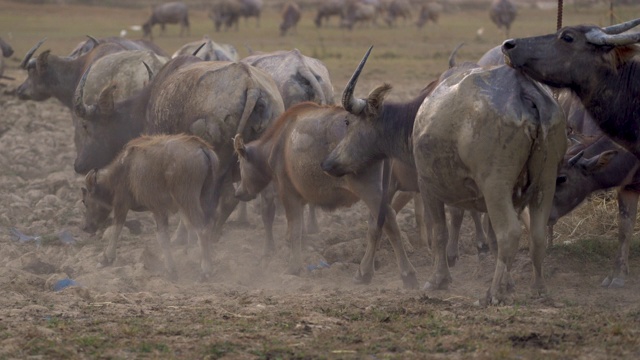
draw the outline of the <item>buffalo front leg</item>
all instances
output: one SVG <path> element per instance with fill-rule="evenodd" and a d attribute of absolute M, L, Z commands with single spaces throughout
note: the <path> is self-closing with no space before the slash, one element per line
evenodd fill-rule
<path fill-rule="evenodd" d="M 365 253 L 355 278 L 356 282 L 369 283 L 373 276 L 375 255 L 381 236 L 381 230 L 384 230 L 389 239 L 395 254 L 402 281 L 405 288 L 417 288 L 418 286 L 415 269 L 409 260 L 402 242 L 401 234 L 396 220 L 396 216 L 387 199 L 383 199 L 381 186 L 379 182 L 373 182 L 368 180 L 374 177 L 369 174 L 364 173 L 362 178 L 354 179 L 349 179 L 348 185 L 352 192 L 356 194 L 366 205 L 370 212 L 367 236 L 367 245 Z M 378 227 L 377 220 L 379 215 L 379 211 L 383 211 L 385 215 L 385 219 L 382 228 Z M 372 171 L 380 171 L 377 169 L 372 167 Z"/>
<path fill-rule="evenodd" d="M 117 245 L 122 228 L 123 228 L 128 210 L 127 208 L 119 204 L 115 204 L 114 209 L 114 215 L 113 224 L 105 233 L 108 237 L 108 243 L 107 247 L 104 251 L 100 264 L 103 266 L 107 266 L 112 265 L 116 257 L 116 253 Z"/>
<path fill-rule="evenodd" d="M 271 185 L 261 192 L 261 199 L 260 203 L 261 209 L 261 216 L 265 231 L 265 241 L 264 256 L 269 257 L 273 255 L 276 249 L 273 234 L 273 225 L 276 211 L 275 202 L 275 188 Z"/>
<path fill-rule="evenodd" d="M 155 213 L 153 214 L 156 224 L 156 234 L 158 243 L 162 250 L 164 258 L 165 265 L 165 269 L 168 275 L 171 280 L 177 280 L 177 273 L 170 249 L 170 242 L 168 228 L 168 215 L 164 213 Z"/>
<path fill-rule="evenodd" d="M 482 214 L 477 211 L 469 211 L 470 215 L 474 223 L 475 231 L 475 239 L 478 255 L 485 254 L 489 251 L 489 247 L 487 243 L 487 238 L 484 231 L 482 221 Z"/>
<path fill-rule="evenodd" d="M 309 234 L 315 234 L 319 232 L 319 227 L 317 218 L 316 209 L 315 205 L 311 204 L 307 205 L 308 211 L 308 216 L 306 224 L 306 233 Z"/>
<path fill-rule="evenodd" d="M 629 272 L 628 257 L 629 257 L 630 241 L 635 223 L 639 193 L 632 190 L 622 189 L 618 191 L 619 223 L 619 234 L 618 232 L 619 245 L 618 250 L 613 261 L 613 268 L 611 274 L 605 278 L 601 285 L 604 287 L 615 288 L 624 287 L 625 279 Z"/>
<path fill-rule="evenodd" d="M 225 223 L 237 205 L 239 201 L 234 195 L 236 193 L 230 176 L 225 176 L 225 178 L 222 182 L 220 191 L 220 195 L 212 237 L 212 242 L 216 243 L 219 241 L 222 234 L 222 230 Z"/>

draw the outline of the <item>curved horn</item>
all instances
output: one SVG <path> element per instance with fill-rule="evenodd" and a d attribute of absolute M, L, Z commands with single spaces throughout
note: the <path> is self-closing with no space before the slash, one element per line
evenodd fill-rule
<path fill-rule="evenodd" d="M 90 40 L 94 43 L 94 47 L 98 45 L 99 45 L 99 41 L 94 37 L 90 35 L 86 35 L 89 39 Z"/>
<path fill-rule="evenodd" d="M 465 43 L 460 43 L 452 52 L 449 58 L 449 68 L 452 68 L 456 66 L 455 59 L 457 52 L 461 47 L 465 45 Z"/>
<path fill-rule="evenodd" d="M 573 166 L 582 158 L 584 154 L 584 150 L 582 151 L 579 152 L 579 153 L 572 157 L 568 160 L 568 164 L 569 166 Z"/>
<path fill-rule="evenodd" d="M 193 56 L 197 56 L 197 54 L 206 44 L 206 42 L 202 43 L 192 54 Z"/>
<path fill-rule="evenodd" d="M 640 25 L 640 18 L 634 20 L 628 21 L 620 24 L 614 25 L 608 27 L 602 28 L 602 31 L 607 34 L 611 35 L 618 34 L 622 33 L 638 25 Z"/>
<path fill-rule="evenodd" d="M 349 112 L 353 114 L 358 114 L 364 109 L 366 105 L 366 101 L 362 99 L 354 99 L 353 94 L 359 76 L 366 62 L 369 55 L 372 50 L 373 46 L 371 46 L 366 53 L 355 71 L 343 92 L 342 100 L 342 104 L 345 109 Z"/>
<path fill-rule="evenodd" d="M 88 106 L 84 103 L 83 99 L 83 95 L 84 87 L 86 83 L 87 77 L 92 66 L 89 67 L 84 73 L 79 83 L 78 84 L 74 94 L 73 105 L 73 110 L 78 117 L 85 118 L 94 114 L 96 110 L 95 105 Z"/>
<path fill-rule="evenodd" d="M 605 33 L 599 29 L 593 29 L 585 34 L 586 40 L 590 43 L 597 45 L 621 46 L 628 45 L 640 42 L 640 33 L 609 35 Z"/>
<path fill-rule="evenodd" d="M 144 65 L 147 71 L 148 75 L 148 80 L 151 81 L 154 75 L 152 70 L 149 65 L 145 62 L 143 60 L 143 65 Z"/>
<path fill-rule="evenodd" d="M 26 69 L 30 59 L 40 46 L 45 42 L 47 38 L 46 37 L 42 39 L 37 43 L 37 44 L 28 51 L 20 65 L 21 69 Z"/>

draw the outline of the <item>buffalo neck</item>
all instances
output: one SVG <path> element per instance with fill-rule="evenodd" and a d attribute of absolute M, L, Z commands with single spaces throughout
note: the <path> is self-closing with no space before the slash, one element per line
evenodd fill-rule
<path fill-rule="evenodd" d="M 48 80 L 52 95 L 70 109 L 73 109 L 73 97 L 78 83 L 84 70 L 82 66 L 79 66 L 79 60 L 75 59 L 71 60 L 52 56 L 49 56 L 47 67 L 48 67 Z"/>
<path fill-rule="evenodd" d="M 613 188 L 619 186 L 631 175 L 630 172 L 635 171 L 638 160 L 634 155 L 629 152 L 621 150 L 610 138 L 603 136 L 602 138 L 584 150 L 584 157 L 589 157 L 596 156 L 601 153 L 608 150 L 618 150 L 620 153 L 611 160 L 608 165 L 593 174 L 594 187 L 591 191 Z"/>
<path fill-rule="evenodd" d="M 380 117 L 381 129 L 381 134 L 379 144 L 381 151 L 387 156 L 399 160 L 413 168 L 415 167 L 412 147 L 412 136 L 416 115 L 423 101 L 430 92 L 430 86 L 421 91 L 420 95 L 409 102 L 403 103 L 384 103 Z"/>
<path fill-rule="evenodd" d="M 629 61 L 617 69 L 602 69 L 598 72 L 594 72 L 584 84 L 579 84 L 574 90 L 584 105 L 603 132 L 635 154 L 640 157 L 640 149 L 638 145 L 640 138 L 640 106 L 637 102 L 640 95 L 640 86 L 636 80 L 640 73 L 638 61 Z"/>

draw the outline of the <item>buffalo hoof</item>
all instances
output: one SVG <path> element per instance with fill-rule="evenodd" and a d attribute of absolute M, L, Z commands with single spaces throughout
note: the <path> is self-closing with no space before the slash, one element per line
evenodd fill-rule
<path fill-rule="evenodd" d="M 425 283 L 422 289 L 422 290 L 426 291 L 439 290 L 447 290 L 450 282 L 452 282 L 450 278 L 434 275 L 431 279 L 426 282 Z"/>
<path fill-rule="evenodd" d="M 454 255 L 456 256 L 447 256 L 448 266 L 450 267 L 454 267 L 458 258 L 458 255 Z"/>
<path fill-rule="evenodd" d="M 373 273 L 369 274 L 363 275 L 360 270 L 361 269 L 358 269 L 355 276 L 354 276 L 353 280 L 355 284 L 366 285 L 370 284 L 372 280 L 373 276 Z"/>
<path fill-rule="evenodd" d="M 481 298 L 474 304 L 483 307 L 489 306 L 512 305 L 514 302 L 512 297 L 505 294 L 500 293 L 492 295 L 490 288 L 486 294 L 485 298 Z"/>
<path fill-rule="evenodd" d="M 286 274 L 291 275 L 299 276 L 301 272 L 301 267 L 299 266 L 289 266 L 286 272 Z"/>
<path fill-rule="evenodd" d="M 487 255 L 490 251 L 490 249 L 488 245 L 484 243 L 480 243 L 477 247 L 478 255 L 483 254 Z"/>
<path fill-rule="evenodd" d="M 103 254 L 101 259 L 99 262 L 99 267 L 107 267 L 112 265 L 115 260 L 116 259 L 109 259 L 109 257 L 105 254 Z"/>
<path fill-rule="evenodd" d="M 131 234 L 136 235 L 138 235 L 142 233 L 142 225 L 140 221 L 136 220 L 128 220 L 127 222 L 126 220 L 124 226 L 128 228 Z"/>
<path fill-rule="evenodd" d="M 404 288 L 409 289 L 417 289 L 419 288 L 419 284 L 416 277 L 415 273 L 410 273 L 408 274 L 402 274 L 401 276 L 403 283 Z"/>
<path fill-rule="evenodd" d="M 625 281 L 623 278 L 619 278 L 615 277 L 614 278 L 608 277 L 606 278 L 605 278 L 601 284 L 602 287 L 613 288 L 623 288 L 625 283 Z"/>

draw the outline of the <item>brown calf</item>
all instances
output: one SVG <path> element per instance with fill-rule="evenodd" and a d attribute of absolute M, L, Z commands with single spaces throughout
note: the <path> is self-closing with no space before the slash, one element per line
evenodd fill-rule
<path fill-rule="evenodd" d="M 113 211 L 114 217 L 113 230 L 110 234 L 108 245 L 103 254 L 102 265 L 111 265 L 115 259 L 117 242 L 129 210 L 152 212 L 157 225 L 157 239 L 163 250 L 166 270 L 171 278 L 175 279 L 177 275 L 169 247 L 168 218 L 169 214 L 179 212 L 182 220 L 188 227 L 197 233 L 202 255 L 201 266 L 203 278 L 209 277 L 211 270 L 209 240 L 212 221 L 217 203 L 216 183 L 218 179 L 218 158 L 210 146 L 198 137 L 181 134 L 169 135 L 143 136 L 130 141 L 119 155 L 107 166 L 100 170 L 91 170 L 85 177 L 86 188 L 82 188 L 83 199 L 86 209 L 84 231 L 93 232 Z"/>

